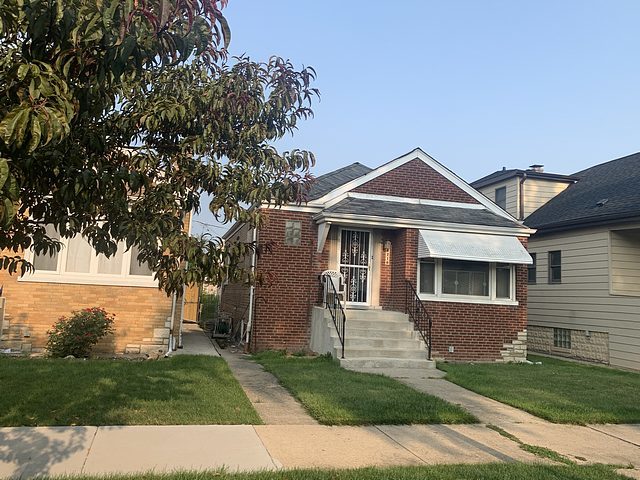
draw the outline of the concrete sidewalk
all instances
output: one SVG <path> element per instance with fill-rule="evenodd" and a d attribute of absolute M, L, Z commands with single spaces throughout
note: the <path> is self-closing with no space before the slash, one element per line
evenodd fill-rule
<path fill-rule="evenodd" d="M 220 355 L 215 345 L 202 329 L 197 324 L 187 323 L 183 323 L 182 339 L 183 347 L 171 353 L 171 355 L 200 355 L 215 356 L 219 357 Z"/>
<path fill-rule="evenodd" d="M 231 471 L 249 471 L 285 468 L 347 468 L 371 466 L 423 465 L 449 463 L 522 462 L 549 462 L 524 451 L 514 442 L 481 424 L 477 425 L 424 425 L 402 426 L 336 427 L 313 425 L 160 426 L 0 428 L 0 477 L 27 478 L 40 475 L 133 473 L 152 470 L 158 472 L 180 469 L 204 470 L 226 468 Z M 640 425 L 625 426 L 616 434 L 629 437 L 624 440 L 588 427 L 532 424 L 519 424 L 516 433 L 523 442 L 549 447 L 579 463 L 608 463 L 639 466 L 640 460 L 640 447 L 631 441 L 640 435 Z M 622 473 L 640 473 L 636 470 Z"/>

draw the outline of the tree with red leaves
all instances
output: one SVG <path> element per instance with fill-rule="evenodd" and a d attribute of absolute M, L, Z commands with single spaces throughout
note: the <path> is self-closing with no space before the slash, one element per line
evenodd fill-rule
<path fill-rule="evenodd" d="M 228 0 L 3 0 L 0 4 L 0 220 L 0 267 L 21 274 L 34 268 L 22 255 L 29 247 L 38 254 L 57 252 L 61 247 L 59 239 L 83 235 L 98 253 L 115 254 L 119 242 L 138 251 L 138 259 L 152 267 L 164 291 L 181 291 L 182 285 L 242 275 L 238 261 L 254 246 L 243 243 L 225 246 L 218 237 L 192 238 L 181 229 L 185 212 L 197 211 L 203 194 L 213 196 L 209 207 L 223 222 L 240 221 L 259 224 L 260 220 L 252 206 L 266 202 L 277 205 L 302 199 L 314 156 L 306 150 L 279 152 L 273 142 L 296 129 L 298 121 L 312 116 L 311 103 L 318 91 L 310 85 L 316 76 L 311 68 L 298 69 L 278 57 L 261 64 L 244 57 L 228 59 L 230 30 L 222 12 Z"/>

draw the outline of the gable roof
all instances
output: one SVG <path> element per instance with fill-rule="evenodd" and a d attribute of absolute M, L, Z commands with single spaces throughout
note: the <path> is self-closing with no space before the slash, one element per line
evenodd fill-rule
<path fill-rule="evenodd" d="M 573 175 L 579 181 L 570 186 L 543 206 L 531 214 L 525 221 L 526 225 L 536 228 L 555 229 L 573 228 L 596 223 L 603 223 L 640 217 L 640 152 L 610 161 L 584 170 Z"/>
<path fill-rule="evenodd" d="M 314 200 L 323 196 L 333 190 L 343 185 L 374 170 L 358 162 L 352 164 L 325 174 L 315 178 L 308 194 L 308 200 Z"/>
<path fill-rule="evenodd" d="M 516 177 L 526 177 L 531 178 L 561 181 L 566 181 L 568 184 L 577 180 L 575 176 L 542 172 L 537 172 L 533 170 L 509 169 L 504 169 L 492 173 L 475 181 L 470 183 L 471 186 L 477 189 L 481 188 L 500 182 Z"/>
<path fill-rule="evenodd" d="M 331 190 L 320 197 L 310 201 L 308 205 L 327 207 L 344 198 L 348 192 L 415 159 L 420 160 L 430 167 L 447 180 L 474 199 L 478 204 L 483 205 L 486 209 L 515 223 L 517 220 L 467 183 L 463 179 L 441 164 L 419 148 L 415 149 L 375 169 L 371 169 L 366 173 Z"/>

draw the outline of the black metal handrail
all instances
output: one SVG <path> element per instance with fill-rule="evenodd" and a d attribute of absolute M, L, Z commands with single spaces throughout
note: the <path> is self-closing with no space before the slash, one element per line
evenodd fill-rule
<path fill-rule="evenodd" d="M 432 319 L 424 306 L 413 285 L 410 281 L 406 280 L 405 291 L 405 311 L 414 325 L 414 329 L 418 331 L 422 337 L 427 347 L 428 355 L 428 360 L 431 360 L 431 352 L 432 344 L 431 340 L 432 336 Z"/>
<path fill-rule="evenodd" d="M 323 278 L 323 282 L 326 288 L 324 302 L 325 300 L 325 306 L 329 311 L 336 329 L 341 346 L 341 358 L 344 358 L 346 315 L 338 293 L 332 279 L 327 275 L 324 276 L 328 278 Z"/>

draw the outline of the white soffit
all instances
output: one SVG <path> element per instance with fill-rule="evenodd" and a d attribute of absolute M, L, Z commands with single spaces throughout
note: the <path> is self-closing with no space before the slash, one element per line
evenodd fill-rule
<path fill-rule="evenodd" d="M 420 235 L 418 249 L 418 258 L 424 258 L 428 257 L 489 262 L 495 262 L 519 264 L 533 264 L 532 259 L 517 237 L 510 236 L 474 233 L 469 233 L 427 230 L 420 230 Z"/>

